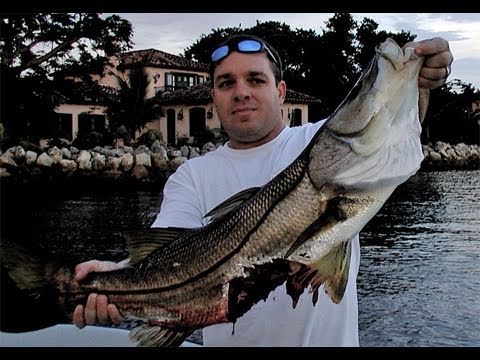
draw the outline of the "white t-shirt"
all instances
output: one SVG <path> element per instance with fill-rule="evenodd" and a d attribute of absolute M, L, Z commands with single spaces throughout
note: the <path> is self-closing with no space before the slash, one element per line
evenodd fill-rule
<path fill-rule="evenodd" d="M 207 221 L 202 217 L 216 206 L 231 196 L 245 189 L 264 185 L 296 159 L 323 123 L 323 121 L 315 124 L 310 123 L 300 127 L 285 127 L 275 139 L 258 147 L 245 150 L 232 149 L 226 145 L 201 157 L 194 158 L 184 163 L 169 178 L 165 186 L 161 210 L 151 227 L 195 227 L 204 225 Z M 210 326 L 203 329 L 204 346 L 358 346 L 358 316 L 356 280 L 358 272 L 360 253 L 358 235 L 353 238 L 348 286 L 340 304 L 334 304 L 320 287 L 318 302 L 313 306 L 311 294 L 305 291 L 300 298 L 296 308 L 292 309 L 292 301 L 284 285 L 277 287 L 269 296 L 267 300 L 256 304 L 234 324 L 219 324 Z"/>

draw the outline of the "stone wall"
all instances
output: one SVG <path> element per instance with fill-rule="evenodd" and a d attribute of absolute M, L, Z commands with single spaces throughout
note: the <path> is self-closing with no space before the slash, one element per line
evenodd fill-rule
<path fill-rule="evenodd" d="M 21 184 L 36 183 L 71 184 L 88 182 L 92 183 L 133 184 L 137 183 L 163 185 L 169 175 L 188 159 L 202 155 L 209 151 L 216 149 L 216 145 L 208 143 L 201 149 L 189 146 L 183 146 L 178 149 L 168 147 L 157 140 L 149 147 L 142 145 L 135 148 L 122 145 L 116 146 L 96 147 L 89 150 L 81 150 L 71 146 L 61 147 L 45 145 L 41 147 L 30 146 L 30 150 L 20 146 L 13 147 L 0 154 L 0 180 L 5 183 Z"/>
<path fill-rule="evenodd" d="M 433 144 L 423 145 L 424 160 L 422 164 L 422 170 L 476 170 L 480 169 L 480 149 L 478 145 L 467 145 L 463 143 L 452 145 L 440 141 Z"/>
<path fill-rule="evenodd" d="M 104 182 L 115 184 L 138 184 L 136 183 L 163 185 L 169 175 L 177 169 L 187 159 L 202 155 L 219 147 L 209 142 L 201 149 L 189 146 L 183 146 L 178 149 L 168 147 L 157 140 L 149 147 L 142 145 L 135 148 L 122 145 L 114 147 L 98 147 L 88 150 L 81 150 L 71 146 L 62 147 L 43 145 L 43 147 L 25 147 L 19 146 L 13 147 L 0 154 L 0 178 L 2 182 L 24 184 L 39 182 L 48 182 L 56 184 L 72 184 L 76 182 L 89 182 L 93 183 Z M 441 142 L 423 146 L 425 159 L 422 165 L 422 170 L 467 170 L 480 168 L 480 150 L 478 145 L 458 144 L 454 146 Z"/>

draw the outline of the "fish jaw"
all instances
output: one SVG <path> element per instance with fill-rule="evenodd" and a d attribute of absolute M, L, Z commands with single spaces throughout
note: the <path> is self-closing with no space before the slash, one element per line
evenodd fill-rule
<path fill-rule="evenodd" d="M 381 186 L 395 186 L 407 180 L 420 166 L 423 156 L 420 140 L 421 127 L 419 119 L 418 96 L 418 74 L 425 58 L 416 56 L 412 48 L 401 49 L 393 40 L 389 39 L 377 47 L 374 59 L 347 97 L 324 126 L 324 134 L 320 135 L 312 149 L 309 174 L 315 186 L 321 188 L 328 182 L 333 183 L 338 187 L 362 189 L 366 190 L 375 189 Z M 325 161 L 326 153 L 331 155 L 329 160 Z"/>
<path fill-rule="evenodd" d="M 326 127 L 337 137 L 348 144 L 357 154 L 365 156 L 378 150 L 383 144 L 384 134 L 390 130 L 394 121 L 401 121 L 402 118 L 396 116 L 403 106 L 405 98 L 415 98 L 418 102 L 418 75 L 424 58 L 415 55 L 412 48 L 401 49 L 393 40 L 388 40 L 376 47 L 376 55 L 371 63 L 345 100 L 326 123 Z"/>

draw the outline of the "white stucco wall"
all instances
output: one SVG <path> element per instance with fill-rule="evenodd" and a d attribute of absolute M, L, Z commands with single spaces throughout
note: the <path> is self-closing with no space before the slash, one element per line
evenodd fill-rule
<path fill-rule="evenodd" d="M 55 108 L 54 112 L 58 113 L 71 114 L 72 116 L 72 140 L 76 138 L 79 129 L 78 124 L 78 116 L 81 114 L 86 113 L 94 115 L 104 115 L 107 108 L 104 106 L 86 105 L 82 105 L 62 104 Z"/>

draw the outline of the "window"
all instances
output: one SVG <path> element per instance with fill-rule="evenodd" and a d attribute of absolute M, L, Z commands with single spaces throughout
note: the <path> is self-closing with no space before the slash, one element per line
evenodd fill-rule
<path fill-rule="evenodd" d="M 99 115 L 93 114 L 83 113 L 78 116 L 79 123 L 78 124 L 79 129 L 79 133 L 88 133 L 92 131 L 103 132 L 106 127 L 106 122 L 105 115 Z"/>
<path fill-rule="evenodd" d="M 302 110 L 298 108 L 294 108 L 289 114 L 290 123 L 290 127 L 299 126 L 303 125 L 302 124 Z"/>
<path fill-rule="evenodd" d="M 176 90 L 176 89 L 188 87 L 205 82 L 205 77 L 202 75 L 183 73 L 166 73 L 165 78 L 165 88 L 169 90 Z"/>
<path fill-rule="evenodd" d="M 72 118 L 73 118 L 72 114 L 64 113 L 58 113 L 56 117 L 52 121 L 47 124 L 45 132 L 45 136 L 52 137 L 58 137 L 67 139 L 72 141 Z"/>

